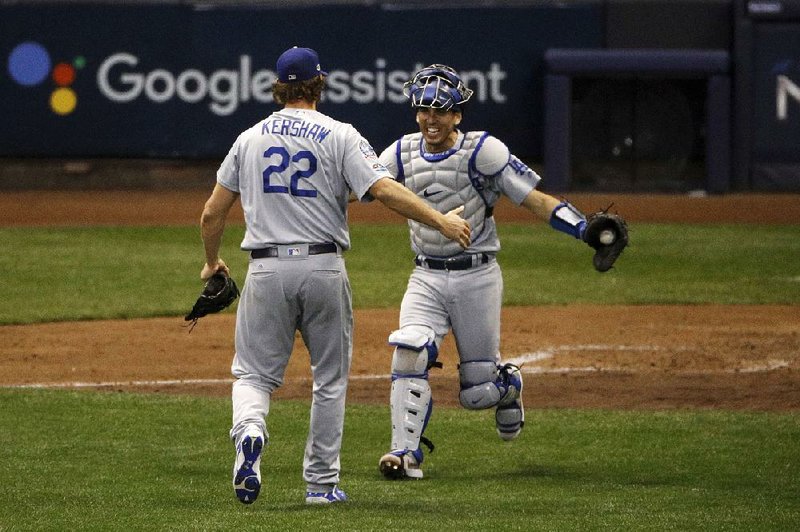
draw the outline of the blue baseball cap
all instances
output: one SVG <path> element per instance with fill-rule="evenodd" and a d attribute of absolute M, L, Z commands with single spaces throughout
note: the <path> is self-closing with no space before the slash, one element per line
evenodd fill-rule
<path fill-rule="evenodd" d="M 277 60 L 277 68 L 278 78 L 280 82 L 288 83 L 305 81 L 313 78 L 319 75 L 328 76 L 327 72 L 321 70 L 318 54 L 313 50 L 309 48 L 301 48 L 296 46 L 285 51 Z"/>

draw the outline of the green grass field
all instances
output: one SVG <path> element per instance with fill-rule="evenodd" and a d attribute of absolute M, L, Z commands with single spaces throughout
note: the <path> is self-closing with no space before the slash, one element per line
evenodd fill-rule
<path fill-rule="evenodd" d="M 429 434 L 438 447 L 426 460 L 426 479 L 420 482 L 385 482 L 375 467 L 389 437 L 388 407 L 349 405 L 342 459 L 342 485 L 353 502 L 333 508 L 306 508 L 303 503 L 302 457 L 307 429 L 308 403 L 275 400 L 269 422 L 272 440 L 264 459 L 265 486 L 258 503 L 247 507 L 236 502 L 229 484 L 233 450 L 228 438 L 230 400 L 202 397 L 0 389 L 0 530 L 491 530 L 793 530 L 800 524 L 800 414 L 709 411 L 625 412 L 594 410 L 528 410 L 525 430 L 518 440 L 505 444 L 496 437 L 491 413 L 437 408 Z M 541 305 L 580 302 L 623 304 L 800 304 L 800 226 L 692 226 L 638 223 L 632 230 L 632 246 L 608 275 L 592 271 L 590 249 L 542 226 L 508 225 L 501 227 L 507 305 Z M 43 321 L 183 315 L 199 292 L 202 255 L 197 228 L 1 229 L 0 265 L 9 280 L 0 309 L 0 325 Z M 353 226 L 354 249 L 346 255 L 357 307 L 398 306 L 412 264 L 404 225 Z M 242 227 L 229 227 L 223 254 L 238 280 L 244 279 L 246 257 L 237 249 Z M 6 343 L 14 340 L 0 327 L 0 337 Z"/>
<path fill-rule="evenodd" d="M 505 303 L 509 305 L 565 304 L 578 302 L 620 304 L 800 304 L 800 226 L 691 226 L 660 224 L 637 224 L 632 230 L 632 243 L 614 270 L 602 275 L 591 269 L 591 248 L 543 225 L 508 225 L 500 227 L 503 249 L 498 257 L 505 276 Z M 6 284 L 0 314 L 0 324 L 81 319 L 145 317 L 183 314 L 200 289 L 199 272 L 204 259 L 197 228 L 166 227 L 120 228 L 0 228 L 4 251 L 0 258 L 0 268 L 15 282 Z M 353 248 L 346 256 L 356 308 L 398 307 L 412 266 L 405 225 L 355 225 L 352 230 Z M 247 258 L 238 248 L 243 229 L 235 225 L 227 231 L 222 255 L 240 283 L 244 280 Z"/>
<path fill-rule="evenodd" d="M 228 482 L 234 453 L 226 437 L 230 404 L 222 399 L 82 392 L 0 392 L 0 424 L 7 429 L 0 434 L 0 530 L 655 530 L 792 530 L 800 523 L 799 464 L 800 419 L 796 415 L 707 412 L 656 413 L 558 410 L 529 412 L 523 436 L 511 443 L 501 442 L 494 433 L 491 413 L 438 408 L 430 433 L 438 449 L 427 457 L 425 481 L 389 482 L 382 480 L 375 466 L 388 438 L 387 408 L 350 405 L 342 453 L 343 483 L 353 501 L 343 506 L 310 509 L 303 504 L 302 458 L 307 422 L 307 404 L 292 401 L 274 402 L 270 418 L 272 440 L 263 458 L 264 487 L 258 502 L 246 508 L 235 499 Z"/>

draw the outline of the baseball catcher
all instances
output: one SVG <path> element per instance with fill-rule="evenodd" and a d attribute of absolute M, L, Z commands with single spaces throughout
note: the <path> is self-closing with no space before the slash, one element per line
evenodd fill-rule
<path fill-rule="evenodd" d="M 541 177 L 513 154 L 505 143 L 485 130 L 460 130 L 464 109 L 473 94 L 453 67 L 435 63 L 418 71 L 404 86 L 404 94 L 409 100 L 417 130 L 400 137 L 383 151 L 379 161 L 407 188 L 443 214 L 463 205 L 459 213 L 473 228 L 468 247 L 441 238 L 431 226 L 409 220 L 409 236 L 415 263 L 400 308 L 399 328 L 390 334 L 387 341 L 392 347 L 390 406 L 391 438 L 387 452 L 379 458 L 378 468 L 386 479 L 423 479 L 424 445 L 429 442 L 426 433 L 433 406 L 433 392 L 428 381 L 429 370 L 439 365 L 437 359 L 444 336 L 453 333 L 458 349 L 459 403 L 468 410 L 493 409 L 496 433 L 502 442 L 519 438 L 525 423 L 523 401 L 523 372 L 517 364 L 500 359 L 500 321 L 503 296 L 502 270 L 496 258 L 501 246 L 493 210 L 502 195 L 554 228 L 594 248 L 594 268 L 608 272 L 628 242 L 627 229 L 622 218 L 605 210 L 587 217 L 571 204 L 538 190 Z"/>
<path fill-rule="evenodd" d="M 217 313 L 230 306 L 239 295 L 239 291 L 234 279 L 225 273 L 221 271 L 212 275 L 205 284 L 203 289 L 190 312 L 185 316 L 185 320 L 191 322 L 190 332 L 197 323 L 199 319 L 209 314 Z"/>

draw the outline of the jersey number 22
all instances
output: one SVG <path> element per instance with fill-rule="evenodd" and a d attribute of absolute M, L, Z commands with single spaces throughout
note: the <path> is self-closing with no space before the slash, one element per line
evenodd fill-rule
<path fill-rule="evenodd" d="M 317 160 L 314 154 L 307 150 L 300 150 L 292 156 L 284 146 L 274 146 L 264 151 L 264 158 L 271 159 L 274 155 L 279 158 L 278 164 L 270 164 L 263 172 L 264 193 L 289 193 L 294 196 L 303 197 L 317 197 L 317 190 L 300 187 L 300 180 L 310 178 L 317 171 Z M 290 175 L 290 186 L 271 184 L 276 176 L 280 176 L 291 166 L 292 168 L 306 166 L 305 169 L 298 169 Z M 303 161 L 307 161 L 307 166 L 303 164 Z"/>

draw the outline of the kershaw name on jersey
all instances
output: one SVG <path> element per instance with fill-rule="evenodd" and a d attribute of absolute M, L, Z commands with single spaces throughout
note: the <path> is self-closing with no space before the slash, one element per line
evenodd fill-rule
<path fill-rule="evenodd" d="M 297 120 L 282 118 L 274 118 L 266 121 L 262 124 L 261 135 L 271 134 L 312 139 L 319 143 L 323 142 L 332 131 L 319 124 L 302 120 Z"/>

